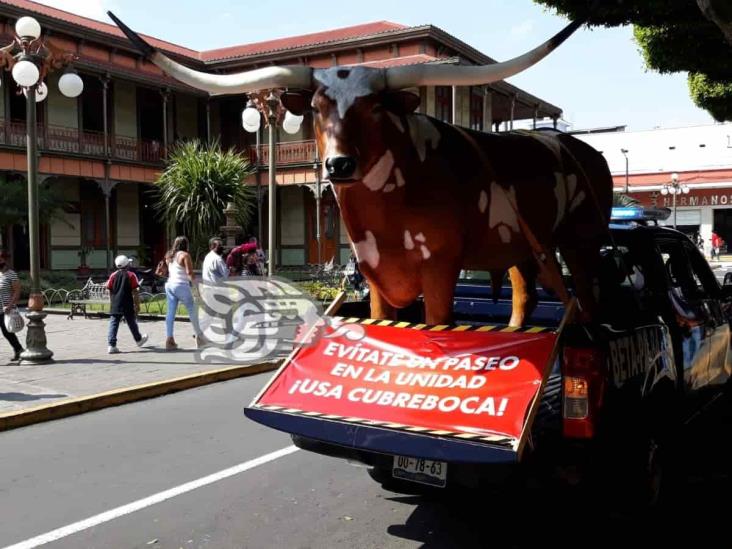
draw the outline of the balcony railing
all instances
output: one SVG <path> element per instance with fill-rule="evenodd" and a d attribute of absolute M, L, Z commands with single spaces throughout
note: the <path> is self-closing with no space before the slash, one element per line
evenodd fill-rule
<path fill-rule="evenodd" d="M 314 140 L 305 140 L 307 141 L 285 142 L 275 144 L 275 160 L 278 165 L 313 163 L 316 158 L 316 145 Z M 268 145 L 260 145 L 258 151 L 256 146 L 249 149 L 250 161 L 255 164 L 265 165 L 269 163 L 270 153 Z"/>
<path fill-rule="evenodd" d="M 104 134 L 100 132 L 50 125 L 38 125 L 37 133 L 39 146 L 41 150 L 65 153 L 79 154 L 100 157 L 105 157 Z M 164 148 L 162 143 L 155 141 L 143 140 L 122 136 L 109 135 L 109 153 L 112 158 L 147 163 L 157 163 L 162 162 L 164 155 Z M 10 121 L 0 119 L 0 144 L 23 147 L 26 145 L 26 124 L 22 122 Z"/>

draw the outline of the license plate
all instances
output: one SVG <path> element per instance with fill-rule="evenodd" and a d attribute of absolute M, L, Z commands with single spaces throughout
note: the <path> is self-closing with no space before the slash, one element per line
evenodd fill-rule
<path fill-rule="evenodd" d="M 392 475 L 395 478 L 438 487 L 446 487 L 447 466 L 446 462 L 403 456 L 394 456 Z"/>

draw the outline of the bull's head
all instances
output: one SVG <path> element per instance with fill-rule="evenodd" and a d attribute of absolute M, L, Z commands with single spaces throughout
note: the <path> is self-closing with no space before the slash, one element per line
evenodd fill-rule
<path fill-rule="evenodd" d="M 318 147 L 323 162 L 324 176 L 334 182 L 349 182 L 359 180 L 364 176 L 365 166 L 372 167 L 385 151 L 375 150 L 373 136 L 381 134 L 379 126 L 389 114 L 399 116 L 414 111 L 419 103 L 419 97 L 401 90 L 414 87 L 443 85 L 456 86 L 484 85 L 510 77 L 539 62 L 571 35 L 584 21 L 574 21 L 553 37 L 533 50 L 505 62 L 475 66 L 433 65 L 425 64 L 378 69 L 356 66 L 338 66 L 325 69 L 315 69 L 302 65 L 268 67 L 232 74 L 214 74 L 197 71 L 184 66 L 156 50 L 109 11 L 110 17 L 150 61 L 181 82 L 214 95 L 239 94 L 271 88 L 285 88 L 289 91 L 281 96 L 285 107 L 296 115 L 312 107 Z"/>

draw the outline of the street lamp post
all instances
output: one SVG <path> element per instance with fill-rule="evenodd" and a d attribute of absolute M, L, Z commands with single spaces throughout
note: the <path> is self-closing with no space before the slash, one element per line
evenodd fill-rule
<path fill-rule="evenodd" d="M 40 253 L 38 187 L 38 163 L 36 103 L 44 100 L 48 94 L 48 88 L 43 79 L 51 72 L 67 65 L 73 61 L 74 54 L 64 52 L 40 39 L 41 26 L 34 18 L 25 16 L 18 19 L 15 26 L 16 35 L 12 43 L 0 49 L 0 67 L 10 71 L 15 82 L 23 90 L 26 100 L 28 211 L 31 286 L 28 304 L 28 325 L 25 350 L 21 355 L 22 362 L 37 364 L 51 362 L 53 354 L 47 347 L 43 309 L 44 301 L 40 286 Z M 59 80 L 59 91 L 68 98 L 78 97 L 83 90 L 83 81 L 75 72 L 66 72 Z"/>
<path fill-rule="evenodd" d="M 672 203 L 674 218 L 673 226 L 675 230 L 677 227 L 677 205 L 676 196 L 680 194 L 689 194 L 689 186 L 679 183 L 679 177 L 678 173 L 671 173 L 671 183 L 663 185 L 661 189 L 661 194 L 664 195 L 672 194 Z"/>
<path fill-rule="evenodd" d="M 629 150 L 627 149 L 621 148 L 621 152 L 625 158 L 625 184 L 624 193 L 627 195 L 629 192 L 629 163 L 628 154 Z"/>
<path fill-rule="evenodd" d="M 267 274 L 270 276 L 274 275 L 276 266 L 276 180 L 275 174 L 276 166 L 276 152 L 275 143 L 277 124 L 281 119 L 283 129 L 290 134 L 297 133 L 303 120 L 303 116 L 296 116 L 285 109 L 280 100 L 280 90 L 269 90 L 251 94 L 248 103 L 242 114 L 242 124 L 245 130 L 251 133 L 258 132 L 263 114 L 267 123 L 268 131 L 269 176 L 268 181 L 268 270 Z"/>

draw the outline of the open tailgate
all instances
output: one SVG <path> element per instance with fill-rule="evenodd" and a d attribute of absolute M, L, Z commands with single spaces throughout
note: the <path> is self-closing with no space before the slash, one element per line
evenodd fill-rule
<path fill-rule="evenodd" d="M 516 328 L 505 326 L 431 326 L 384 320 L 333 318 L 312 343 L 295 350 L 245 411 L 246 416 L 262 424 L 293 434 L 350 448 L 454 462 L 518 462 L 535 414 L 541 392 L 556 356 L 558 339 L 564 322 L 555 330 L 538 327 Z"/>

